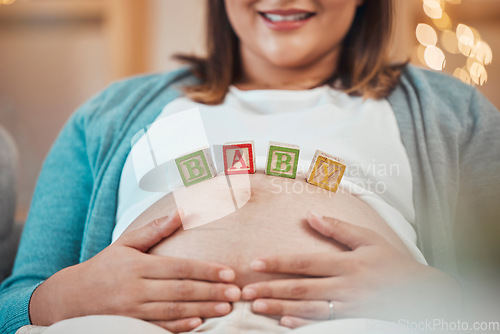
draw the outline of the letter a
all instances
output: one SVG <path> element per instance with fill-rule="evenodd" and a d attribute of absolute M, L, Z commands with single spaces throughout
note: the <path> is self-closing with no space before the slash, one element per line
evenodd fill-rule
<path fill-rule="evenodd" d="M 233 160 L 231 169 L 243 168 L 247 169 L 248 168 L 242 155 L 241 150 L 236 149 L 234 154 L 234 158 Z M 241 167 L 236 167 L 234 166 L 238 163 L 242 164 L 241 165 Z"/>

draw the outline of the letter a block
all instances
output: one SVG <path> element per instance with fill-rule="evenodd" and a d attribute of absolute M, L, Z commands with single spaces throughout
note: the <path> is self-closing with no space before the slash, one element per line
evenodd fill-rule
<path fill-rule="evenodd" d="M 239 174 L 251 174 L 255 173 L 255 160 L 254 141 L 246 141 L 244 142 L 236 142 L 228 143 L 223 145 L 224 170 L 226 175 Z"/>
<path fill-rule="evenodd" d="M 269 147 L 269 151 L 267 159 L 266 168 L 266 174 L 273 176 L 278 176 L 290 178 L 296 178 L 300 150 L 298 146 L 292 145 L 273 142 L 270 142 Z"/>
<path fill-rule="evenodd" d="M 321 151 L 317 150 L 315 154 L 307 175 L 307 182 L 333 192 L 336 192 L 346 169 L 346 164 L 342 160 Z"/>
<path fill-rule="evenodd" d="M 178 158 L 175 161 L 180 174 L 184 184 L 187 187 L 203 181 L 208 180 L 216 176 L 217 173 L 215 168 L 211 157 L 209 148 L 205 148 L 200 150 Z"/>

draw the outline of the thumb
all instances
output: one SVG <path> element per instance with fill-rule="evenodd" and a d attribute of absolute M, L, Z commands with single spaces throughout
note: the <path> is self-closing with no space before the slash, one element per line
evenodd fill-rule
<path fill-rule="evenodd" d="M 116 242 L 121 245 L 137 249 L 143 252 L 147 252 L 151 248 L 162 240 L 175 232 L 182 224 L 182 209 L 179 210 L 175 210 L 171 215 L 156 219 L 146 225 L 123 234 Z"/>
<path fill-rule="evenodd" d="M 308 216 L 308 223 L 313 229 L 325 236 L 333 239 L 345 245 L 351 249 L 354 250 L 362 246 L 372 245 L 378 235 L 371 230 L 366 228 L 357 226 L 332 217 L 323 217 L 311 211 Z"/>

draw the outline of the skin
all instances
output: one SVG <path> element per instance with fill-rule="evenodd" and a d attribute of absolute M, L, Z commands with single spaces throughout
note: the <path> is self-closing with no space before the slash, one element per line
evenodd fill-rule
<path fill-rule="evenodd" d="M 329 77 L 335 70 L 338 57 L 341 51 L 341 43 L 350 28 L 357 6 L 361 4 L 361 0 L 225 0 L 226 10 L 231 24 L 240 41 L 240 52 L 244 71 L 242 80 L 235 85 L 241 89 L 308 89 L 316 86 Z M 292 31 L 274 31 L 266 26 L 258 12 L 280 9 L 293 9 L 310 11 L 316 14 L 306 25 Z"/>
<path fill-rule="evenodd" d="M 248 195 L 248 201 L 236 211 L 224 215 L 208 224 L 189 229 L 179 230 L 150 249 L 148 253 L 165 256 L 173 256 L 219 263 L 230 267 L 235 271 L 236 277 L 232 283 L 242 288 L 247 285 L 257 282 L 296 277 L 292 275 L 269 274 L 252 270 L 249 264 L 257 257 L 273 255 L 294 255 L 297 251 L 297 241 L 300 241 L 301 249 L 310 253 L 337 253 L 348 248 L 322 236 L 307 224 L 307 218 L 310 211 L 315 209 L 325 215 L 376 231 L 403 252 L 408 249 L 386 223 L 373 209 L 360 199 L 342 189 L 335 193 L 307 183 L 304 174 L 298 174 L 296 179 L 269 176 L 258 170 L 254 175 L 232 175 L 231 180 L 233 195 L 242 198 Z M 212 213 L 219 212 L 224 202 L 231 199 L 225 198 L 225 192 L 219 186 L 227 187 L 226 176 L 219 175 L 214 178 L 183 189 L 187 191 L 181 195 L 178 191 L 168 194 L 143 211 L 141 215 L 130 224 L 125 232 L 133 230 L 169 213 L 177 207 L 182 207 L 185 215 L 183 222 L 185 227 L 200 217 L 213 217 Z M 210 202 L 203 201 L 199 194 L 210 198 Z"/>
<path fill-rule="evenodd" d="M 318 216 L 312 212 L 308 219 L 309 225 L 319 233 L 346 246 L 348 250 L 341 253 L 299 254 L 283 256 L 273 256 L 256 259 L 250 265 L 256 272 L 277 273 L 284 273 L 322 278 L 286 280 L 276 280 L 251 284 L 244 287 L 242 291 L 242 299 L 253 300 L 252 308 L 254 312 L 269 315 L 280 316 L 280 323 L 285 327 L 296 328 L 330 318 L 328 301 L 332 301 L 335 312 L 335 319 L 357 317 L 397 321 L 401 319 L 418 320 L 452 316 L 456 311 L 452 308 L 460 305 L 462 298 L 459 284 L 455 279 L 431 267 L 416 262 L 413 258 L 390 243 L 375 231 L 332 218 Z"/>
<path fill-rule="evenodd" d="M 328 299 L 333 302 L 337 318 L 359 316 L 387 319 L 389 314 L 403 316 L 419 315 L 431 317 L 442 313 L 442 308 L 461 302 L 460 286 L 453 278 L 433 268 L 422 265 L 390 244 L 376 232 L 344 222 L 311 215 L 308 219 L 309 226 L 320 233 L 346 246 L 351 250 L 340 254 L 301 254 L 254 259 L 250 267 L 259 272 L 296 274 L 314 276 L 326 276 L 321 280 L 314 279 L 276 280 L 251 284 L 242 289 L 242 298 L 253 301 L 253 312 L 278 316 L 282 325 L 292 328 L 300 327 L 314 321 L 329 319 Z M 315 87 L 334 73 L 341 48 L 341 42 L 351 25 L 356 9 L 363 1 L 356 0 L 225 0 L 227 13 L 233 28 L 240 41 L 240 50 L 243 67 L 242 80 L 234 85 L 241 89 L 305 89 Z M 306 25 L 296 30 L 284 32 L 270 30 L 263 23 L 258 11 L 292 8 L 312 11 L 317 13 Z M 380 313 L 380 305 L 394 305 L 394 311 Z M 402 305 L 400 296 L 406 296 L 412 301 L 411 305 Z M 408 291 L 419 291 L 414 295 L 408 296 Z M 423 304 L 427 314 L 420 313 Z"/>
<path fill-rule="evenodd" d="M 147 320 L 173 332 L 188 331 L 200 325 L 203 318 L 220 316 L 231 312 L 230 302 L 242 299 L 253 300 L 253 312 L 278 316 L 282 325 L 293 328 L 329 318 L 328 299 L 333 302 L 337 318 L 360 316 L 384 318 L 384 314 L 377 313 L 381 305 L 394 305 L 397 311 L 407 308 L 410 313 L 415 311 L 414 305 L 400 305 L 399 300 L 409 291 L 417 291 L 418 295 L 408 296 L 408 300 L 422 299 L 417 308 L 430 312 L 434 319 L 440 309 L 460 300 L 460 288 L 454 279 L 432 268 L 420 264 L 374 231 L 338 220 L 312 214 L 306 219 L 309 226 L 320 234 L 346 246 L 347 251 L 341 253 L 301 254 L 257 258 L 248 265 L 258 273 L 289 274 L 324 277 L 316 280 L 305 278 L 284 281 L 279 279 L 253 283 L 240 288 L 234 284 L 235 272 L 231 267 L 205 261 L 160 256 L 147 253 L 151 248 L 174 233 L 181 224 L 177 212 L 127 233 L 90 260 L 62 270 L 53 275 L 36 289 L 30 301 L 30 316 L 33 325 L 49 325 L 64 319 L 94 314 L 110 314 L 125 315 Z M 335 71 L 341 43 L 350 26 L 360 0 L 225 0 L 228 16 L 239 39 L 243 71 L 242 80 L 234 84 L 241 89 L 307 89 L 317 86 Z M 305 9 L 317 13 L 306 25 L 293 31 L 277 32 L 265 27 L 257 11 L 290 8 Z M 79 300 L 68 304 L 66 300 Z"/>
<path fill-rule="evenodd" d="M 90 260 L 57 272 L 37 288 L 33 294 L 30 303 L 30 316 L 32 324 L 47 326 L 62 320 L 88 315 L 109 314 L 128 316 L 146 320 L 173 332 L 187 331 L 198 326 L 202 323 L 201 317 L 210 317 L 219 316 L 229 313 L 231 309 L 229 302 L 239 300 L 241 292 L 239 288 L 231 283 L 235 277 L 234 271 L 229 267 L 204 261 L 151 255 L 146 253 L 155 245 L 175 232 L 181 225 L 181 219 L 178 213 L 174 213 L 167 217 L 155 220 L 145 226 L 122 235 L 116 242 L 106 248 Z M 67 300 L 78 300 L 78 303 L 68 303 Z"/>

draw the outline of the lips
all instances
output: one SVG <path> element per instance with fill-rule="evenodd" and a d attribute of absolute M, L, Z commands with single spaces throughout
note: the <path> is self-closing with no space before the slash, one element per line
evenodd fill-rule
<path fill-rule="evenodd" d="M 301 27 L 307 23 L 315 14 L 314 12 L 296 9 L 290 9 L 286 10 L 280 9 L 279 10 L 261 11 L 258 12 L 263 19 L 264 23 L 270 28 L 274 30 L 290 30 L 297 29 Z"/>

